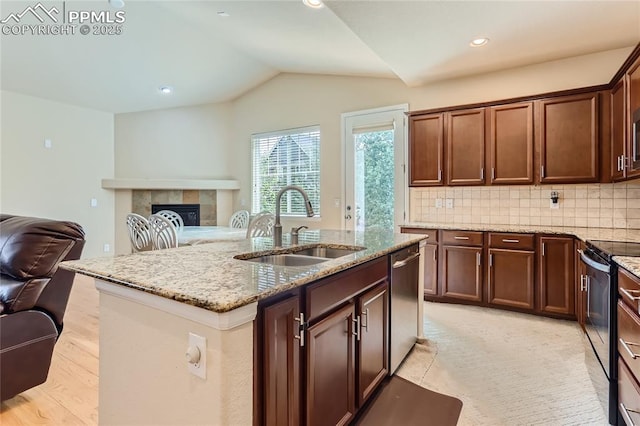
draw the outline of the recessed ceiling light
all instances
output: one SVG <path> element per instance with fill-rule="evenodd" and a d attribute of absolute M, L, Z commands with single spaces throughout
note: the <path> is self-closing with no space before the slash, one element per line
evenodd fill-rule
<path fill-rule="evenodd" d="M 486 45 L 489 41 L 489 39 L 487 38 L 476 38 L 471 41 L 470 44 L 471 47 L 478 47 Z"/>
<path fill-rule="evenodd" d="M 223 17 L 229 17 L 230 15 L 230 14 L 224 11 L 218 11 L 217 14 L 218 16 Z"/>
<path fill-rule="evenodd" d="M 318 9 L 323 7 L 323 3 L 322 0 L 302 0 L 305 5 L 311 8 L 313 8 Z"/>
<path fill-rule="evenodd" d="M 121 8 L 125 6 L 124 0 L 108 0 L 109 3 L 112 7 L 117 8 Z"/>
<path fill-rule="evenodd" d="M 173 88 L 169 86 L 162 86 L 158 89 L 160 93 L 167 95 L 172 93 L 173 92 Z"/>

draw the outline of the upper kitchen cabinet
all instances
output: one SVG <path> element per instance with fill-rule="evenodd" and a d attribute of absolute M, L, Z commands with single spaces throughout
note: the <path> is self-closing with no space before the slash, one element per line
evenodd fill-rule
<path fill-rule="evenodd" d="M 443 170 L 444 134 L 443 113 L 433 114 L 413 116 L 409 117 L 409 155 L 410 165 L 409 172 L 410 186 L 430 186 L 443 184 Z"/>
<path fill-rule="evenodd" d="M 485 108 L 470 109 L 447 112 L 446 117 L 447 175 L 447 185 L 481 185 L 485 183 Z"/>
<path fill-rule="evenodd" d="M 528 102 L 494 106 L 489 109 L 489 131 L 490 154 L 489 158 L 490 170 L 490 184 L 530 184 L 534 182 L 533 167 L 534 140 L 533 135 L 533 102 Z"/>
<path fill-rule="evenodd" d="M 625 158 L 626 154 L 625 139 L 626 119 L 625 106 L 626 102 L 625 97 L 625 79 L 620 79 L 614 86 L 611 91 L 610 98 L 610 109 L 611 113 L 610 122 L 611 154 L 611 176 L 613 181 L 620 181 L 626 177 L 625 166 Z"/>
<path fill-rule="evenodd" d="M 598 110 L 598 93 L 587 93 L 578 95 L 549 98 L 538 101 L 537 106 L 537 133 L 540 169 L 540 183 L 566 183 L 599 182 L 599 152 L 598 123 L 599 119 Z"/>
<path fill-rule="evenodd" d="M 626 123 L 628 123 L 626 131 L 628 152 L 627 150 L 626 177 L 631 178 L 640 176 L 640 57 L 638 57 L 626 73 L 627 95 L 627 104 L 628 106 Z"/>

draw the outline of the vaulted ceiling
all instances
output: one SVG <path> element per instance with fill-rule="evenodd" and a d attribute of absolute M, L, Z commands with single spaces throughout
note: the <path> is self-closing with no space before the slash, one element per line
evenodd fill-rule
<path fill-rule="evenodd" d="M 115 9 L 104 0 L 87 1 L 43 2 L 44 7 L 56 7 L 61 11 L 106 11 L 112 18 L 117 10 L 125 12 L 120 35 L 80 34 L 79 27 L 69 35 L 4 34 L 11 25 L 40 24 L 34 16 L 23 16 L 21 22 L 7 21 L 0 36 L 1 88 L 22 93 L 115 113 L 190 105 L 231 100 L 282 72 L 399 78 L 411 87 L 448 79 L 631 46 L 640 42 L 640 2 L 633 1 L 327 1 L 322 9 L 310 9 L 299 0 L 277 1 L 141 1 L 127 0 L 123 9 Z M 37 1 L 4 1 L 0 3 L 0 20 L 35 6 Z M 470 40 L 482 36 L 491 40 L 482 48 L 469 47 Z M 159 94 L 158 86 L 171 85 L 175 92 L 168 96 Z"/>

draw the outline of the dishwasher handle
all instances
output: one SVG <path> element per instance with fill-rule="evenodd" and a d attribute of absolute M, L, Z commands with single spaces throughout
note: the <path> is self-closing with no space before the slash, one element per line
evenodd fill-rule
<path fill-rule="evenodd" d="M 400 268 L 406 265 L 416 258 L 418 258 L 420 255 L 419 251 L 415 253 L 402 260 L 396 261 L 393 263 L 392 268 L 395 269 Z"/>
<path fill-rule="evenodd" d="M 588 255 L 588 251 L 586 252 L 580 249 L 578 249 L 579 254 L 582 261 L 589 266 L 597 270 L 605 273 L 610 274 L 611 266 L 607 265 L 601 263 L 592 258 Z"/>

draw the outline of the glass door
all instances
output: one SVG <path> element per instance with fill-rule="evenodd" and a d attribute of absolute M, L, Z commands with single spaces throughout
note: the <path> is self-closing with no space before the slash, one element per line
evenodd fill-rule
<path fill-rule="evenodd" d="M 405 221 L 405 192 L 407 187 L 405 169 L 405 143 L 406 137 L 404 112 L 409 108 L 405 105 L 396 107 L 343 114 L 344 132 L 345 184 L 343 229 L 360 230 L 376 228 L 399 230 L 398 226 Z"/>

